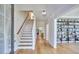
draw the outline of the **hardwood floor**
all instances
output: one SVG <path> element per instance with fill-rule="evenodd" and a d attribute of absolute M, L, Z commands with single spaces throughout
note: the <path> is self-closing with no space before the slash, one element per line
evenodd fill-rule
<path fill-rule="evenodd" d="M 17 49 L 16 54 L 78 54 L 79 52 L 79 43 L 74 44 L 76 43 L 71 44 L 67 44 L 69 43 L 65 44 L 58 44 L 57 48 L 56 49 L 50 46 L 48 42 L 46 40 L 42 39 L 40 38 L 42 37 L 38 37 L 36 43 L 36 47 L 34 51 L 32 50 L 18 50 Z"/>

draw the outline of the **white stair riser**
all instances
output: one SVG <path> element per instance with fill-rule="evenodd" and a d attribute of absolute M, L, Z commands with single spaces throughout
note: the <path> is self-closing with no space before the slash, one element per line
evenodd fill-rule
<path fill-rule="evenodd" d="M 19 41 L 19 43 L 32 43 L 32 41 Z"/>
<path fill-rule="evenodd" d="M 31 32 L 27 31 L 29 32 L 24 31 L 26 32 L 22 32 L 22 36 L 23 34 L 27 35 L 28 34 L 32 34 L 32 30 Z"/>
<path fill-rule="evenodd" d="M 18 49 L 32 49 L 32 47 L 18 47 Z"/>
<path fill-rule="evenodd" d="M 32 45 L 32 43 L 19 43 L 19 45 Z"/>
<path fill-rule="evenodd" d="M 32 37 L 32 34 L 26 34 L 28 35 L 23 34 L 22 37 Z"/>
<path fill-rule="evenodd" d="M 21 39 L 25 38 L 26 39 L 32 39 L 32 37 L 21 37 Z"/>
<path fill-rule="evenodd" d="M 33 41 L 31 39 L 29 40 L 19 40 L 22 41 Z"/>

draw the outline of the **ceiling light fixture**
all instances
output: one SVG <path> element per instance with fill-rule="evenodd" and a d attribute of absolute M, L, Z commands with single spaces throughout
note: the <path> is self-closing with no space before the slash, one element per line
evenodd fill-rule
<path fill-rule="evenodd" d="M 46 10 L 44 8 L 42 11 L 42 15 L 46 15 Z"/>

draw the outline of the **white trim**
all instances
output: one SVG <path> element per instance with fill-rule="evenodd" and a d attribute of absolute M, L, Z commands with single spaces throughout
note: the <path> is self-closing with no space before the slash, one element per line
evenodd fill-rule
<path fill-rule="evenodd" d="M 36 40 L 36 19 L 34 18 L 32 31 L 32 36 L 33 44 L 31 45 L 33 45 L 32 49 L 35 50 Z"/>
<path fill-rule="evenodd" d="M 79 16 L 56 16 L 58 17 L 54 19 L 65 18 L 79 18 Z"/>
<path fill-rule="evenodd" d="M 54 48 L 57 48 L 57 34 L 56 36 L 57 32 L 57 24 L 56 26 L 57 22 L 57 19 L 54 19 Z"/>
<path fill-rule="evenodd" d="M 4 5 L 4 53 L 6 53 L 6 36 L 5 25 L 6 13 L 6 5 Z"/>
<path fill-rule="evenodd" d="M 46 40 L 49 40 L 49 24 L 46 24 Z"/>

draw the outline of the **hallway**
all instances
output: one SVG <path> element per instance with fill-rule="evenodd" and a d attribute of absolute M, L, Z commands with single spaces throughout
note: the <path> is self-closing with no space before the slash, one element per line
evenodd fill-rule
<path fill-rule="evenodd" d="M 71 54 L 75 53 L 75 54 L 79 53 L 78 49 L 79 51 L 79 44 L 75 43 L 77 44 L 73 43 L 75 44 L 62 44 L 64 45 L 60 44 L 58 45 L 57 49 L 52 48 L 48 43 L 48 42 L 44 40 L 39 37 L 38 36 L 36 43 L 36 47 L 35 51 L 31 50 L 18 50 L 17 49 L 16 54 L 58 54 L 56 53 L 61 54 Z"/>

